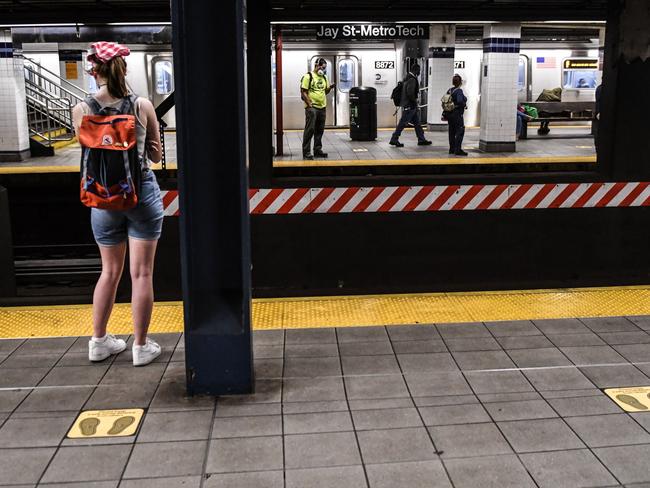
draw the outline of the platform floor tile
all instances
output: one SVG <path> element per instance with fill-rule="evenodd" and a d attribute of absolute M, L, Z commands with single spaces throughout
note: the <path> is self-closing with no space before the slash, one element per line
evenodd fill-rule
<path fill-rule="evenodd" d="M 650 386 L 650 371 L 631 359 L 643 359 L 648 343 L 621 350 L 619 362 L 599 362 L 599 346 L 554 346 L 551 337 L 610 333 L 607 324 L 621 333 L 647 334 L 646 321 L 618 318 L 588 323 L 575 320 L 548 322 L 524 321 L 502 325 L 475 323 L 402 327 L 373 327 L 254 331 L 255 350 L 264 352 L 253 361 L 257 377 L 255 394 L 215 398 L 185 396 L 183 352 L 184 344 L 180 333 L 156 335 L 167 351 L 160 361 L 138 370 L 131 367 L 126 353 L 96 365 L 81 361 L 87 339 L 79 336 L 58 340 L 0 340 L 0 349 L 7 351 L 0 363 L 0 486 L 168 487 L 213 488 L 351 488 L 574 487 L 579 486 L 640 488 L 650 486 L 650 413 L 627 414 L 600 389 L 606 386 L 626 386 L 630 382 Z M 67 439 L 66 433 L 82 410 L 140 407 L 146 412 L 134 437 Z M 328 346 L 324 356 L 295 357 L 296 347 Z M 507 339 L 546 338 L 524 349 L 509 349 Z M 436 352 L 415 352 L 414 344 L 436 342 Z M 472 351 L 456 351 L 460 341 Z"/>

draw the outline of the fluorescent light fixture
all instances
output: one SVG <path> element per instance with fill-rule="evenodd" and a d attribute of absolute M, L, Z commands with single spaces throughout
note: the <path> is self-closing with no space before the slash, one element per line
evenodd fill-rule
<path fill-rule="evenodd" d="M 66 23 L 53 23 L 51 24 L 0 24 L 0 28 L 25 27 L 74 27 L 78 25 L 81 26 L 84 24 Z"/>
<path fill-rule="evenodd" d="M 557 20 L 554 20 L 550 21 L 544 21 L 541 23 L 550 24 L 593 24 L 606 25 L 606 21 L 598 20 L 593 20 L 591 21 L 587 20 L 581 21 L 583 20 L 569 20 L 561 21 Z"/>
<path fill-rule="evenodd" d="M 159 26 L 157 25 L 165 26 L 169 26 L 173 24 L 170 22 L 115 22 L 117 23 L 112 23 L 100 24 L 99 26 L 103 25 L 114 26 Z"/>
<path fill-rule="evenodd" d="M 352 21 L 272 21 L 271 24 L 276 25 L 309 25 L 332 24 L 429 24 L 433 25 L 438 24 L 453 24 L 462 25 L 475 24 L 479 25 L 499 23 L 501 22 L 487 20 L 485 21 L 415 21 L 411 20 L 405 21 L 380 21 L 378 22 L 350 20 Z"/>
<path fill-rule="evenodd" d="M 48 24 L 0 24 L 0 28 L 19 28 L 24 27 L 26 28 L 41 27 L 89 27 L 85 24 L 81 23 L 52 23 Z M 113 26 L 171 26 L 172 22 L 117 22 L 113 23 L 93 24 L 92 27 Z"/>

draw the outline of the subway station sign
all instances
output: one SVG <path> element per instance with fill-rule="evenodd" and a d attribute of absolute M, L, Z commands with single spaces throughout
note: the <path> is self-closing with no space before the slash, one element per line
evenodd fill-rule
<path fill-rule="evenodd" d="M 419 39 L 429 39 L 429 26 L 426 24 L 323 24 L 316 27 L 316 36 L 318 40 L 396 40 Z"/>

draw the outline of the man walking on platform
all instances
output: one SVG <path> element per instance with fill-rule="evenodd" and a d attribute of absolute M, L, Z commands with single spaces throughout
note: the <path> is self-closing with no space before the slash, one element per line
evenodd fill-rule
<path fill-rule="evenodd" d="M 409 122 L 413 124 L 418 140 L 418 145 L 430 145 L 431 141 L 425 139 L 424 133 L 419 120 L 418 110 L 419 86 L 418 78 L 420 74 L 420 65 L 414 62 L 402 86 L 402 92 L 400 100 L 400 105 L 402 109 L 402 114 L 395 131 L 392 135 L 389 144 L 398 147 L 404 147 L 403 143 L 399 142 L 399 138 L 403 130 Z"/>
<path fill-rule="evenodd" d="M 313 71 L 305 74 L 301 80 L 301 97 L 305 105 L 305 126 L 303 134 L 302 149 L 304 159 L 311 160 L 315 157 L 320 158 L 327 158 L 328 154 L 322 151 L 322 137 L 324 132 L 326 117 L 327 94 L 335 87 L 335 83 L 330 85 L 326 73 L 327 64 L 326 60 L 322 58 L 317 58 Z M 312 136 L 314 141 L 314 151 L 312 156 L 311 149 L 311 144 Z"/>

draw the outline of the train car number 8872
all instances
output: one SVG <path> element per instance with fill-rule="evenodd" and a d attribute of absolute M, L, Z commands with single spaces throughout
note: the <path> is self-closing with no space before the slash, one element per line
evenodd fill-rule
<path fill-rule="evenodd" d="M 395 65 L 394 61 L 375 61 L 375 69 L 394 69 Z"/>

